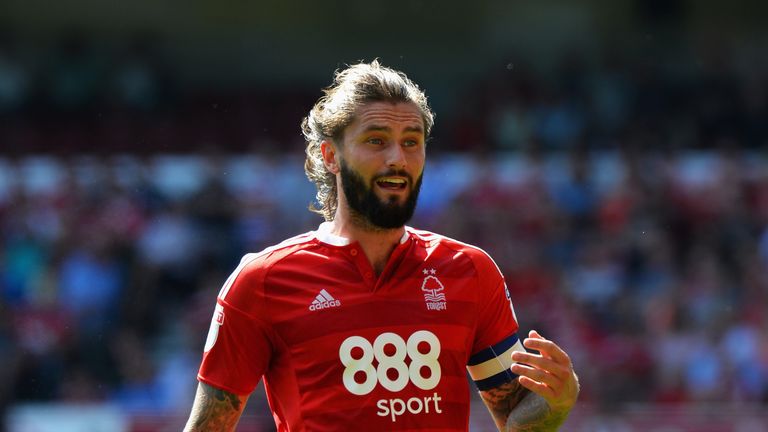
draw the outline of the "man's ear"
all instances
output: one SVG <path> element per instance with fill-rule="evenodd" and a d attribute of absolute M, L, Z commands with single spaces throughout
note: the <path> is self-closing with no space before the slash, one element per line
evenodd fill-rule
<path fill-rule="evenodd" d="M 337 157 L 336 153 L 336 149 L 332 141 L 328 140 L 321 141 L 321 147 L 320 147 L 325 167 L 330 173 L 337 174 L 339 171 L 339 166 Z"/>

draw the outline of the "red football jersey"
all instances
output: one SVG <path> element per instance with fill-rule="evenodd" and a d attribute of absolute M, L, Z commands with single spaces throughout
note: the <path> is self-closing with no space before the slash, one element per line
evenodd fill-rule
<path fill-rule="evenodd" d="M 470 406 L 467 369 L 480 390 L 493 387 L 516 378 L 509 370 L 512 350 L 523 350 L 516 334 L 518 327 L 503 277 L 492 259 L 480 249 L 436 234 L 408 228 L 380 276 L 376 276 L 358 243 L 330 234 L 326 223 L 318 229 L 254 254 L 247 254 L 220 291 L 198 378 L 209 385 L 237 394 L 250 394 L 262 376 L 278 431 L 318 431 L 360 429 L 375 430 L 399 430 L 467 431 Z"/>

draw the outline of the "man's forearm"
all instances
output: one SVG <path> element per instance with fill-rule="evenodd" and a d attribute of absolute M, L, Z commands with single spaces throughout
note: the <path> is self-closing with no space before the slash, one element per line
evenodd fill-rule
<path fill-rule="evenodd" d="M 528 432 L 539 431 L 545 432 L 556 431 L 564 423 L 569 411 L 552 411 L 551 407 L 543 397 L 524 388 L 516 380 L 481 392 L 480 395 L 488 408 L 497 426 L 500 431 L 524 431 Z"/>
<path fill-rule="evenodd" d="M 234 431 L 244 407 L 247 400 L 247 396 L 239 396 L 211 386 L 201 382 L 198 387 L 190 416 L 184 430 L 186 432 L 195 432 L 199 431 L 212 432 L 225 432 Z"/>
<path fill-rule="evenodd" d="M 544 398 L 532 392 L 528 392 L 512 409 L 507 419 L 506 426 L 506 431 L 544 432 L 557 431 L 564 422 L 568 415 L 568 412 L 553 412 Z"/>

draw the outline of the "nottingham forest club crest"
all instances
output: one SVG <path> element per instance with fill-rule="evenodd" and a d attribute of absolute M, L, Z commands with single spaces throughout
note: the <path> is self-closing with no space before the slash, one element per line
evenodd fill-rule
<path fill-rule="evenodd" d="M 433 269 L 425 269 L 422 271 L 425 276 L 422 283 L 421 289 L 424 296 L 425 303 L 428 310 L 446 310 L 447 306 L 445 292 L 445 288 L 441 281 L 435 276 L 437 270 Z"/>

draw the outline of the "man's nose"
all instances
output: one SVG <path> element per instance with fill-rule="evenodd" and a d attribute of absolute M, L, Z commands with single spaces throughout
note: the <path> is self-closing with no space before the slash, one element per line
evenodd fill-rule
<path fill-rule="evenodd" d="M 387 153 L 387 165 L 392 168 L 399 169 L 405 168 L 406 164 L 407 164 L 404 150 L 400 144 L 396 143 L 392 143 L 389 147 Z"/>

